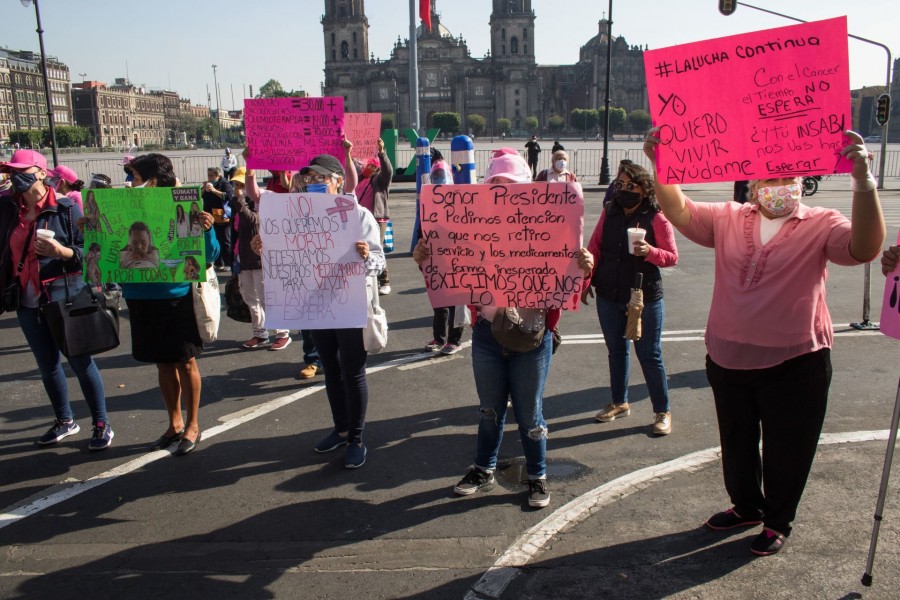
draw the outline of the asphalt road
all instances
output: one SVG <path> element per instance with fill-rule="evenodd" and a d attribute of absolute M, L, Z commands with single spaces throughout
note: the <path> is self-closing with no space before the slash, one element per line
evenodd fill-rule
<path fill-rule="evenodd" d="M 153 367 L 130 359 L 128 318 L 123 319 L 123 347 L 98 357 L 116 437 L 109 451 L 88 454 L 89 413 L 70 372 L 69 384 L 82 433 L 50 449 L 33 445 L 53 417 L 30 353 L 13 316 L 0 317 L 0 598 L 109 598 L 477 598 L 896 598 L 900 571 L 900 511 L 896 476 L 891 485 L 872 588 L 860 586 L 897 380 L 897 340 L 847 327 L 862 317 L 863 268 L 829 267 L 828 302 L 838 333 L 833 354 L 835 371 L 824 438 L 789 545 L 776 557 L 752 560 L 746 548 L 753 531 L 719 537 L 697 528 L 708 515 L 727 506 L 715 451 L 719 442 L 711 396 L 704 374 L 702 337 L 712 285 L 712 253 L 678 237 L 681 263 L 665 272 L 666 320 L 663 349 L 670 384 L 674 429 L 670 436 L 655 439 L 650 433 L 652 413 L 639 367 L 632 363 L 632 417 L 603 425 L 591 418 L 610 398 L 605 354 L 593 306 L 562 318 L 563 345 L 554 360 L 545 396 L 552 499 L 548 509 L 530 510 L 520 483 L 521 449 L 514 428 L 501 449 L 508 462 L 492 492 L 456 499 L 450 489 L 472 463 L 478 414 L 468 348 L 450 358 L 426 358 L 419 350 L 430 337 L 431 313 L 420 276 L 407 253 L 415 199 L 408 186 L 398 186 L 392 196 L 397 251 L 389 257 L 393 294 L 382 298 L 391 325 L 388 349 L 369 359 L 368 463 L 356 472 L 343 469 L 342 453 L 316 455 L 311 448 L 332 426 L 320 376 L 307 383 L 296 379 L 301 363 L 299 338 L 283 352 L 241 351 L 237 343 L 250 337 L 249 325 L 223 319 L 220 337 L 201 357 L 203 441 L 198 451 L 182 459 L 146 450 L 167 425 Z M 808 202 L 849 210 L 848 180 L 833 177 Z M 893 180 L 882 195 L 892 241 L 900 228 L 900 185 Z M 730 197 L 726 185 L 687 189 L 699 201 Z M 599 190 L 588 188 L 586 230 L 591 231 L 599 213 Z M 873 269 L 872 319 L 879 320 L 883 279 Z"/>

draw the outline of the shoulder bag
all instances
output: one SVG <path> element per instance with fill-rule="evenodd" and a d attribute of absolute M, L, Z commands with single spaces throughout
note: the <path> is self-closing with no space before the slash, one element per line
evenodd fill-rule
<path fill-rule="evenodd" d="M 363 331 L 363 338 L 365 350 L 369 353 L 377 353 L 381 351 L 386 347 L 388 335 L 388 325 L 385 312 L 380 306 L 378 290 L 373 281 L 374 277 L 367 277 L 366 282 L 367 294 L 370 299 L 368 304 L 367 319 L 367 324 Z"/>
<path fill-rule="evenodd" d="M 507 350 L 522 353 L 531 351 L 540 346 L 546 331 L 546 325 L 547 309 L 530 309 L 510 307 L 502 307 L 497 310 L 491 325 L 492 332 L 497 342 Z"/>
<path fill-rule="evenodd" d="M 19 309 L 22 288 L 19 277 L 24 267 L 24 264 L 27 259 L 30 242 L 36 228 L 33 226 L 27 235 L 23 249 L 22 256 L 18 264 L 14 275 L 2 293 L 2 306 L 0 306 L 0 314 L 7 311 L 11 312 Z"/>
<path fill-rule="evenodd" d="M 219 285 L 214 265 L 208 265 L 205 275 L 205 280 L 191 285 L 194 311 L 199 334 L 202 341 L 206 343 L 215 342 L 221 318 L 221 299 L 219 291 Z"/>
<path fill-rule="evenodd" d="M 75 296 L 70 296 L 68 277 L 63 275 L 65 298 L 43 304 L 40 308 L 41 314 L 62 354 L 68 357 L 106 352 L 119 346 L 119 328 L 118 311 L 107 306 L 105 296 L 87 284 Z"/>

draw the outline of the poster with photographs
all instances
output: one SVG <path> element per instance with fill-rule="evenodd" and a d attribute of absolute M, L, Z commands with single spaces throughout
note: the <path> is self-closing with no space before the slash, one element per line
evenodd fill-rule
<path fill-rule="evenodd" d="M 108 283 L 173 283 L 198 281 L 205 271 L 205 245 L 200 218 L 202 204 L 199 187 L 169 188 L 93 189 L 84 194 L 84 262 L 83 270 L 85 281 L 98 285 Z"/>

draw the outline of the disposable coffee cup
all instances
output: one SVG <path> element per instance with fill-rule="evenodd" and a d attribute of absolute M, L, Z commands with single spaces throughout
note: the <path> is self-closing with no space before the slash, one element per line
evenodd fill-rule
<path fill-rule="evenodd" d="M 634 242 L 641 241 L 645 240 L 646 231 L 642 228 L 628 228 L 627 231 L 629 247 L 629 252 L 634 254 L 635 252 Z"/>
<path fill-rule="evenodd" d="M 49 240 L 55 238 L 55 232 L 51 230 L 45 229 L 37 229 L 36 232 L 37 237 L 42 239 Z"/>

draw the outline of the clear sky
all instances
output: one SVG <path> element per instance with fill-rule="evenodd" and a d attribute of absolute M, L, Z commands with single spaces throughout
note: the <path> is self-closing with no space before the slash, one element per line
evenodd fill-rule
<path fill-rule="evenodd" d="M 232 89 L 235 106 L 240 107 L 245 89 L 252 85 L 255 91 L 270 78 L 278 79 L 286 89 L 304 89 L 317 96 L 323 79 L 324 47 L 320 19 L 324 11 L 324 0 L 40 0 L 46 51 L 69 65 L 73 82 L 85 78 L 109 82 L 127 73 L 133 83 L 174 90 L 198 103 L 205 103 L 207 86 L 214 93 L 212 64 L 216 64 L 223 109 L 232 108 Z M 792 22 L 742 6 L 729 18 L 719 15 L 716 0 L 616 0 L 613 5 L 613 36 L 623 35 L 629 44 L 658 48 L 687 42 L 788 25 Z M 537 17 L 534 47 L 538 64 L 574 64 L 581 46 L 597 33 L 597 24 L 608 7 L 608 0 L 533 0 L 533 7 Z M 886 44 L 896 53 L 900 51 L 900 19 L 895 2 L 887 0 L 755 0 L 749 3 L 809 21 L 847 15 L 850 33 Z M 443 24 L 455 35 L 463 34 L 473 57 L 482 57 L 490 47 L 488 23 L 492 4 L 490 0 L 436 0 Z M 409 0 L 367 0 L 365 4 L 370 26 L 368 45 L 377 58 L 387 59 L 397 36 L 409 37 Z M 17 0 L 3 0 L 0 47 L 38 50 L 34 8 L 25 9 Z M 884 49 L 850 39 L 851 86 L 884 85 L 887 65 Z"/>

